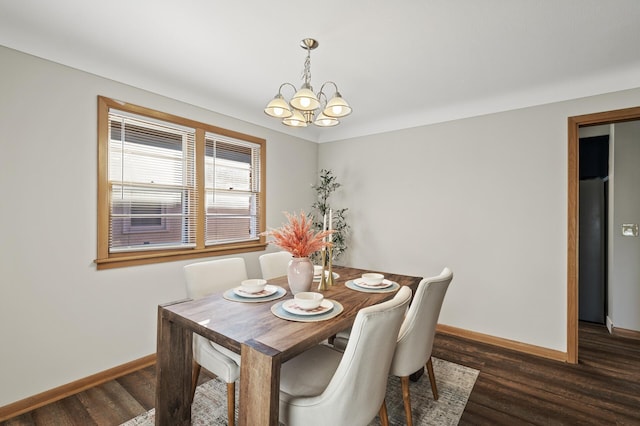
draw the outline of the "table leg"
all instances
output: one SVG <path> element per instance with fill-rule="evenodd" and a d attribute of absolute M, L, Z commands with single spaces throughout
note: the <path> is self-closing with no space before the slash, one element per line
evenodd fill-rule
<path fill-rule="evenodd" d="M 191 406 L 190 402 L 192 365 L 192 332 L 181 327 L 168 319 L 163 308 L 159 306 L 158 315 L 156 376 L 155 424 L 161 426 L 191 425 Z"/>
<path fill-rule="evenodd" d="M 280 373 L 281 365 L 280 353 L 272 348 L 255 341 L 249 341 L 241 345 L 241 360 L 239 410 L 239 426 L 265 425 L 278 426 Z"/>

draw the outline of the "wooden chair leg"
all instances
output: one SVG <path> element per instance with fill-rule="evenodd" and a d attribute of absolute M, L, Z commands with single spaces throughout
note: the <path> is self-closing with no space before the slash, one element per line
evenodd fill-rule
<path fill-rule="evenodd" d="M 411 405 L 409 385 L 409 376 L 405 376 L 400 378 L 401 379 L 402 391 L 404 406 L 407 426 L 412 426 L 412 418 Z"/>
<path fill-rule="evenodd" d="M 379 411 L 379 415 L 380 421 L 382 426 L 389 426 L 388 415 L 386 405 L 386 401 L 384 398 L 383 401 Z"/>
<path fill-rule="evenodd" d="M 194 402 L 193 401 L 201 368 L 201 367 L 198 363 L 194 361 L 193 364 L 192 371 L 191 392 L 190 403 Z"/>
<path fill-rule="evenodd" d="M 227 395 L 228 417 L 228 426 L 234 426 L 235 422 L 235 382 L 227 383 Z"/>
<path fill-rule="evenodd" d="M 428 360 L 426 365 L 430 382 L 431 384 L 432 391 L 434 398 L 434 400 L 438 400 L 438 395 L 436 382 L 431 356 Z"/>

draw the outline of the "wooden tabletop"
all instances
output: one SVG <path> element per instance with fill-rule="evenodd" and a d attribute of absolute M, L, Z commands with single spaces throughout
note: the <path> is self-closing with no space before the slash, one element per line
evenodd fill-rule
<path fill-rule="evenodd" d="M 358 311 L 363 308 L 392 298 L 396 293 L 363 293 L 345 287 L 347 281 L 360 277 L 364 271 L 356 268 L 334 267 L 334 271 L 340 275 L 331 288 L 322 292 L 326 298 L 338 301 L 343 305 L 344 311 L 334 319 L 311 323 L 291 321 L 276 317 L 270 310 L 272 305 L 293 297 L 289 289 L 286 277 L 281 277 L 269 280 L 269 284 L 282 286 L 288 292 L 283 298 L 267 302 L 255 303 L 244 303 L 227 300 L 220 293 L 199 299 L 163 306 L 170 320 L 179 323 L 197 333 L 240 354 L 241 344 L 250 340 L 257 341 L 274 349 L 281 353 L 284 361 L 342 330 L 351 326 Z M 401 285 L 407 285 L 415 289 L 421 278 L 383 272 L 386 279 L 396 282 Z"/>

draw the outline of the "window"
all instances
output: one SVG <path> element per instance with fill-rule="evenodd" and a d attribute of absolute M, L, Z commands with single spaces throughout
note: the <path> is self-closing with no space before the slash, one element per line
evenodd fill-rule
<path fill-rule="evenodd" d="M 259 172 L 259 164 L 250 145 L 239 142 L 233 142 L 218 135 L 210 133 L 205 133 L 205 179 L 206 205 L 205 244 L 209 245 L 251 238 L 259 233 L 256 213 L 258 189 L 252 175 Z"/>
<path fill-rule="evenodd" d="M 265 249 L 265 238 L 259 234 L 264 230 L 264 170 L 265 140 L 148 109 L 99 97 L 98 132 L 99 155 L 98 196 L 98 269 L 190 258 L 261 250 Z"/>

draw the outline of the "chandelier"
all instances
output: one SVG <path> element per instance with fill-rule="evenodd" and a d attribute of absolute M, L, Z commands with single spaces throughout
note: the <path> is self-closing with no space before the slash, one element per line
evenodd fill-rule
<path fill-rule="evenodd" d="M 298 91 L 293 84 L 285 82 L 281 85 L 277 94 L 268 104 L 264 110 L 267 115 L 276 118 L 281 119 L 283 124 L 293 127 L 305 127 L 311 123 L 321 127 L 330 127 L 339 124 L 339 119 L 350 114 L 352 109 L 342 97 L 335 83 L 331 81 L 324 82 L 316 95 L 311 85 L 310 56 L 311 50 L 317 48 L 319 44 L 315 39 L 306 38 L 301 41 L 300 46 L 307 51 L 302 77 L 304 82 Z M 293 88 L 294 94 L 290 101 L 286 101 L 282 94 L 284 86 Z M 325 86 L 333 86 L 334 90 L 333 98 L 329 99 L 325 91 Z"/>

